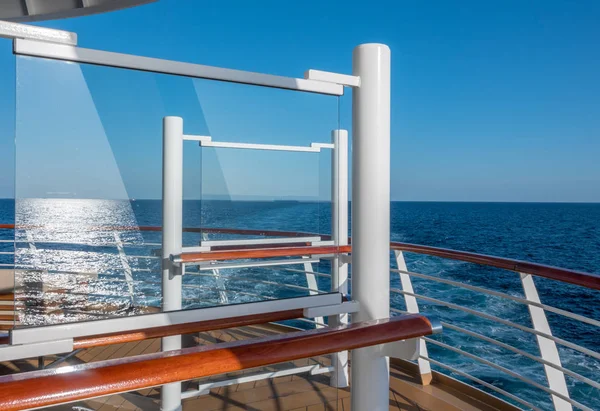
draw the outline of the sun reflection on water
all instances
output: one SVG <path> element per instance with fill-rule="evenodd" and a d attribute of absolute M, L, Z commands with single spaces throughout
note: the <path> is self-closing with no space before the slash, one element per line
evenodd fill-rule
<path fill-rule="evenodd" d="M 136 219 L 129 201 L 72 199 L 23 199 L 16 201 L 15 221 L 17 228 L 15 232 L 15 296 L 20 325 L 39 325 L 91 319 L 110 314 L 120 315 L 138 313 L 145 310 L 146 303 L 152 303 L 145 294 L 133 293 L 127 285 L 127 272 L 132 276 L 139 270 L 156 273 L 155 260 L 141 261 L 137 258 L 120 258 L 118 245 L 144 245 L 144 239 L 137 229 Z M 155 297 L 153 305 L 158 305 Z M 137 279 L 130 277 L 130 282 Z"/>

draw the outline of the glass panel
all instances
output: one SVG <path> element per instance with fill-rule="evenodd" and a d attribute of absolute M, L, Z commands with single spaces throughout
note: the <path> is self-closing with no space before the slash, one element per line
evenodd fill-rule
<path fill-rule="evenodd" d="M 185 134 L 211 136 L 214 141 L 310 146 L 312 142 L 329 143 L 331 130 L 337 126 L 338 99 L 334 97 L 79 64 L 28 57 L 17 57 L 16 207 L 14 211 L 17 241 L 15 282 L 17 298 L 28 301 L 19 311 L 20 325 L 40 325 L 160 311 L 162 302 L 160 262 L 162 197 L 162 118 L 169 115 L 183 117 Z M 202 241 L 250 238 L 213 232 L 214 226 L 242 229 L 329 232 L 330 183 L 323 183 L 322 171 L 330 165 L 330 148 L 318 153 L 279 152 L 200 147 L 197 142 L 184 141 L 184 185 L 183 246 L 198 246 Z M 329 290 L 328 277 L 316 280 L 319 292 L 305 273 L 307 266 L 299 262 L 288 266 L 205 269 L 189 266 L 183 279 L 184 308 L 308 295 Z"/>
<path fill-rule="evenodd" d="M 11 54 L 12 42 L 7 39 L 0 39 L 0 54 L 7 57 L 0 59 L 0 69 L 3 74 L 0 78 L 0 132 L 0 335 L 14 326 L 14 232 L 13 228 L 14 220 L 14 189 L 15 115 L 15 82 L 14 78 L 15 66 L 15 59 Z"/>

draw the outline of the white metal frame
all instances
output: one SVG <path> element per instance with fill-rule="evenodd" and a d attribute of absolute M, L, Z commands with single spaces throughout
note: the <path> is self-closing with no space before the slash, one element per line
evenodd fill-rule
<path fill-rule="evenodd" d="M 180 253 L 182 248 L 183 215 L 183 121 L 180 117 L 164 117 L 163 123 L 162 201 L 162 311 L 176 311 L 182 309 L 182 278 L 185 268 L 178 264 L 174 264 L 170 258 L 172 254 Z M 161 408 L 166 411 L 174 411 L 181 408 L 181 382 L 164 385 L 161 390 Z M 182 335 L 166 336 L 161 339 L 161 350 L 166 351 L 182 349 Z"/>
<path fill-rule="evenodd" d="M 163 306 L 181 305 L 181 276 L 185 274 L 185 266 L 196 265 L 200 271 L 211 270 L 215 277 L 221 279 L 217 269 L 274 266 L 303 264 L 309 293 L 313 296 L 319 294 L 317 279 L 311 264 L 328 257 L 336 259 L 336 255 L 328 254 L 303 256 L 299 259 L 290 259 L 232 262 L 227 261 L 219 262 L 208 261 L 184 263 L 181 255 L 184 250 L 209 251 L 211 246 L 279 243 L 283 244 L 301 241 L 303 238 L 292 237 L 280 239 L 209 241 L 204 236 L 199 247 L 182 247 L 182 234 L 183 140 L 198 141 L 201 147 L 212 147 L 242 149 L 308 152 L 320 152 L 323 148 L 332 149 L 332 176 L 336 177 L 334 185 L 336 192 L 332 194 L 332 204 L 336 204 L 332 210 L 333 214 L 346 220 L 341 223 L 334 217 L 333 229 L 339 238 L 334 238 L 334 244 L 347 244 L 348 238 L 347 220 L 348 216 L 347 185 L 347 130 L 333 130 L 332 135 L 332 143 L 312 143 L 310 147 L 221 142 L 213 142 L 211 136 L 186 135 L 183 130 L 183 119 L 176 117 L 165 117 L 163 124 L 163 245 L 162 249 L 163 263 Z M 348 386 L 347 353 L 334 354 L 334 375 L 331 382 L 336 386 Z M 178 383 L 166 386 L 161 393 L 161 404 L 168 410 L 176 410 L 181 404 L 181 387 Z M 331 290 L 337 293 L 341 291 L 347 293 L 347 262 L 336 262 L 335 282 Z M 181 348 L 181 336 L 162 338 L 169 341 L 168 350 Z M 222 282 L 217 286 L 222 300 L 227 290 Z M 319 316 L 314 319 L 317 327 L 325 326 L 323 318 Z M 321 236 L 308 237 L 313 244 L 321 241 Z M 338 265 L 342 268 L 343 279 L 340 283 Z M 343 313 L 340 317 L 347 321 L 347 313 Z M 172 198 L 177 195 L 177 202 Z M 341 184 L 336 180 L 344 180 Z M 342 237 L 340 229 L 345 233 Z M 341 314 L 336 313 L 336 318 Z"/>
<path fill-rule="evenodd" d="M 15 329 L 10 331 L 12 345 L 36 343 L 102 334 L 140 330 L 149 328 L 228 318 L 239 316 L 261 314 L 282 311 L 342 304 L 341 295 L 336 293 L 309 296 L 229 305 L 151 314 L 91 321 Z"/>
<path fill-rule="evenodd" d="M 200 384 L 196 390 L 183 392 L 182 395 L 182 399 L 191 398 L 201 395 L 205 395 L 209 394 L 211 389 L 223 387 L 261 380 L 300 374 L 307 373 L 311 375 L 317 375 L 327 373 L 334 371 L 334 367 L 325 367 L 319 364 L 304 366 L 300 367 L 294 366 L 288 369 L 268 372 L 260 372 L 235 378 L 209 383 Z"/>
<path fill-rule="evenodd" d="M 335 145 L 328 143 L 311 143 L 309 147 L 303 146 L 279 145 L 249 143 L 227 142 L 219 142 L 213 141 L 211 136 L 184 135 L 183 139 L 187 141 L 198 141 L 201 147 L 228 148 L 239 149 L 253 149 L 258 150 L 279 151 L 302 152 L 320 153 L 322 149 L 333 149 Z"/>
<path fill-rule="evenodd" d="M 10 22 L 0 20 L 0 37 L 12 39 L 26 39 L 63 44 L 73 46 L 77 45 L 77 34 L 72 32 L 65 31 L 36 26 Z"/>
<path fill-rule="evenodd" d="M 105 51 L 83 48 L 65 44 L 59 44 L 16 38 L 14 42 L 14 54 L 106 66 L 199 78 L 254 85 L 339 96 L 343 94 L 343 86 L 335 83 L 295 78 L 223 68 L 183 62 L 146 57 Z"/>
<path fill-rule="evenodd" d="M 348 132 L 344 130 L 335 130 L 331 133 L 334 147 L 332 154 L 332 209 L 331 213 L 332 231 L 332 239 L 335 245 L 340 246 L 348 245 L 349 232 L 348 227 L 348 180 Z M 331 290 L 339 292 L 348 296 L 348 261 L 344 259 L 342 255 L 335 255 L 331 262 Z M 349 386 L 348 351 L 333 354 L 332 359 L 336 371 L 331 375 L 331 385 L 335 387 L 345 387 Z M 342 325 L 349 323 L 349 317 L 347 313 L 328 317 L 331 326 Z"/>
<path fill-rule="evenodd" d="M 207 247 L 209 251 L 211 247 L 220 246 L 256 245 L 262 244 L 267 245 L 279 244 L 300 243 L 313 243 L 322 241 L 320 236 L 312 236 L 310 237 L 296 237 L 274 238 L 249 239 L 235 240 L 205 240 L 203 239 L 200 246 Z"/>
<path fill-rule="evenodd" d="M 383 44 L 366 44 L 356 47 L 353 54 L 353 76 L 314 70 L 309 70 L 303 79 L 284 77 L 83 48 L 68 44 L 60 44 L 20 38 L 14 38 L 14 54 L 168 74 L 340 96 L 346 86 L 356 88 L 353 97 L 353 236 L 354 245 L 353 294 L 361 306 L 352 319 L 359 321 L 389 317 L 389 263 L 390 99 L 390 49 Z M 163 183 L 164 190 L 163 229 L 163 284 L 164 308 L 178 310 L 181 306 L 181 275 L 185 267 L 172 263 L 172 256 L 181 253 L 181 145 L 184 139 L 182 119 L 169 117 L 164 119 L 164 162 Z M 388 406 L 389 363 L 379 348 L 371 347 L 353 351 L 353 371 L 352 409 L 386 410 Z M 338 174 L 334 197 L 337 202 L 334 221 L 335 243 L 342 245 L 347 241 L 347 212 L 343 186 L 349 180 Z M 309 147 L 304 147 L 213 142 L 209 137 L 201 136 L 200 144 L 204 146 L 317 152 L 324 148 L 335 148 L 335 144 L 313 144 Z M 349 259 L 334 255 L 333 287 L 342 293 L 347 285 L 347 267 Z M 163 387 L 162 398 L 162 410 L 169 411 L 180 409 L 181 395 L 179 383 Z M 144 316 L 105 321 L 120 321 L 121 330 L 135 329 L 143 323 Z M 35 339 L 39 331 L 22 330 L 13 332 L 12 339 Z M 247 304 L 212 308 L 223 317 L 234 315 L 234 311 Z M 162 320 L 171 323 L 173 317 L 191 315 L 194 311 L 161 312 Z M 180 337 L 167 337 L 163 342 L 163 349 L 180 348 Z M 275 300 L 255 303 L 264 309 L 269 303 L 282 304 L 290 310 L 292 300 Z M 306 297 L 311 299 L 334 298 L 337 305 L 341 304 L 340 293 L 321 295 Z M 338 371 L 347 369 L 347 363 L 339 353 L 334 366 Z M 339 166 L 348 160 L 342 157 L 339 147 L 333 158 Z M 75 327 L 79 332 L 89 324 L 64 324 L 52 327 Z M 99 332 L 99 321 L 92 324 L 94 334 Z M 347 317 L 341 316 L 333 321 L 346 321 Z M 341 141 L 342 133 L 337 132 L 337 142 Z M 343 385 L 345 381 L 337 380 L 335 385 Z M 68 333 L 64 328 L 51 328 Z"/>

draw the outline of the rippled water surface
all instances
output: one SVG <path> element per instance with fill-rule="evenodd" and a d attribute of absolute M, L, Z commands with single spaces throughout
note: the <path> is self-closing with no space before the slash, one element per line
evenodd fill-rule
<path fill-rule="evenodd" d="M 0 230 L 0 261 L 6 269 L 15 263 L 20 326 L 84 320 L 108 316 L 139 314 L 161 305 L 159 260 L 155 254 L 160 247 L 160 232 L 138 230 L 137 226 L 159 226 L 161 222 L 161 203 L 153 200 L 124 201 L 33 199 L 17 201 L 16 211 L 13 202 L 0 200 L 0 223 L 17 222 L 19 230 Z M 600 204 L 428 203 L 392 203 L 392 240 L 470 251 L 525 260 L 600 274 Z M 184 205 L 184 225 L 188 227 L 228 227 L 329 233 L 329 204 L 290 202 L 262 202 L 186 201 Z M 246 268 L 219 272 L 190 270 L 184 278 L 184 304 L 186 308 L 307 295 L 305 273 L 273 268 Z M 522 297 L 523 293 L 518 274 L 462 262 L 412 254 L 405 254 L 410 271 L 453 280 Z M 413 280 L 416 293 L 473 309 L 530 327 L 531 323 L 527 308 L 516 302 L 417 278 Z M 548 409 L 552 406 L 549 395 L 506 374 L 439 346 L 428 344 L 431 357 Z M 506 343 L 537 356 L 539 352 L 534 335 L 438 304 L 420 301 L 421 310 L 435 315 L 447 322 Z M 447 328 L 436 340 L 495 362 L 545 386 L 545 374 L 541 365 L 509 351 Z M 600 293 L 552 281 L 535 278 L 542 302 L 600 321 Z M 549 312 L 548 317 L 554 335 L 596 351 L 600 346 L 600 335 L 595 328 Z M 563 366 L 593 380 L 600 381 L 600 361 L 568 348 L 559 347 Z M 594 409 L 600 409 L 599 391 L 566 377 L 573 398 Z M 197 245 L 202 238 L 200 233 L 185 233 L 184 245 Z M 392 306 L 402 310 L 405 304 L 401 295 L 392 294 Z M 329 278 L 320 275 L 317 279 L 321 290 L 330 289 Z M 331 269 L 325 261 L 314 268 L 326 275 Z M 401 288 L 397 273 L 391 272 L 392 288 Z M 231 239 L 240 237 L 211 234 L 208 239 Z M 16 238 L 15 255 L 7 254 L 13 250 L 12 237 Z M 290 268 L 302 270 L 301 265 Z"/>

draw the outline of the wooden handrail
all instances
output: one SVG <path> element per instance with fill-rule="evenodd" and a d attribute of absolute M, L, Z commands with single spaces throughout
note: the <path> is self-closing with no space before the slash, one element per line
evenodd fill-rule
<path fill-rule="evenodd" d="M 568 283 L 600 291 L 600 275 L 593 274 L 535 263 L 475 253 L 428 246 L 397 242 L 390 243 L 392 249 L 428 255 L 479 264 L 537 276 Z M 198 228 L 192 227 L 182 229 L 186 232 L 204 232 L 249 235 L 280 236 L 296 237 L 320 235 L 324 239 L 329 239 L 330 236 L 311 233 L 264 230 L 255 230 L 220 228 Z M 153 231 L 162 231 L 160 226 L 129 226 L 125 227 L 106 227 L 97 229 Z M 14 229 L 14 224 L 0 224 L 0 228 Z M 351 251 L 339 251 L 345 253 Z"/>
<path fill-rule="evenodd" d="M 308 246 L 306 247 L 281 247 L 248 249 L 239 249 L 224 251 L 212 251 L 189 253 L 182 253 L 179 257 L 175 257 L 174 261 L 184 263 L 212 261 L 247 259 L 300 256 L 334 254 L 347 253 L 351 251 L 351 246 Z"/>
<path fill-rule="evenodd" d="M 268 313 L 234 317 L 222 319 L 204 321 L 150 328 L 131 332 L 121 332 L 74 338 L 73 348 L 78 349 L 124 343 L 168 336 L 218 330 L 244 326 L 262 324 L 279 321 L 289 320 L 303 317 L 303 309 L 290 310 Z"/>
<path fill-rule="evenodd" d="M 499 268 L 525 274 L 529 274 L 550 279 L 564 282 L 596 290 L 600 290 L 600 276 L 592 274 L 545 265 L 511 259 L 455 250 L 406 243 L 392 242 L 391 249 L 422 254 L 467 262 Z"/>
<path fill-rule="evenodd" d="M 18 379 L 11 376 L 0 377 L 0 410 L 13 411 L 48 406 L 90 398 L 126 392 L 182 381 L 264 366 L 395 341 L 419 337 L 431 334 L 436 330 L 425 316 L 415 314 L 332 328 L 322 328 L 236 342 L 197 347 L 181 350 L 93 363 L 75 366 L 71 372 L 56 369 L 19 374 Z"/>

